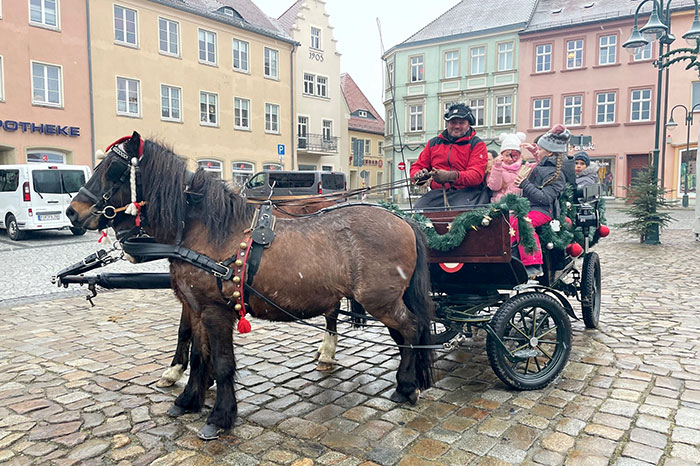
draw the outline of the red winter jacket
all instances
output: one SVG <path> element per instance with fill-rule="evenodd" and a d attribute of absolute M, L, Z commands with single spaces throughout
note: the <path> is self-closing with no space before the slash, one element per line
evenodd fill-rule
<path fill-rule="evenodd" d="M 454 142 L 448 135 L 447 130 L 430 140 L 420 155 L 417 161 L 410 166 L 410 176 L 414 176 L 418 171 L 424 168 L 428 170 L 439 169 L 459 172 L 459 177 L 452 183 L 448 183 L 444 186 L 459 189 L 480 185 L 484 179 L 488 160 L 486 144 L 478 138 L 474 129 L 470 128 L 468 134 Z M 441 189 L 442 185 L 432 180 L 431 189 Z"/>

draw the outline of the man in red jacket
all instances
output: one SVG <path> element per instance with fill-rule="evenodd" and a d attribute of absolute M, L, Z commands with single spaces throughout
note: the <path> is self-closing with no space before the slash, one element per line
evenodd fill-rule
<path fill-rule="evenodd" d="M 444 116 L 447 128 L 436 137 L 432 138 L 421 153 L 417 161 L 411 165 L 410 174 L 414 181 L 419 182 L 432 178 L 431 187 L 432 191 L 421 197 L 416 203 L 415 208 L 436 207 L 443 207 L 445 196 L 451 206 L 472 205 L 488 202 L 488 193 L 483 184 L 488 159 L 486 146 L 471 126 L 476 121 L 469 107 L 460 103 L 451 106 Z"/>

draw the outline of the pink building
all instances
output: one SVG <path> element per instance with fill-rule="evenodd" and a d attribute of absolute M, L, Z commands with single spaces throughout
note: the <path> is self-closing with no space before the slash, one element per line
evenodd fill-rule
<path fill-rule="evenodd" d="M 599 177 L 608 195 L 622 196 L 636 171 L 647 164 L 654 146 L 657 88 L 657 71 L 652 62 L 658 55 L 658 42 L 633 55 L 621 46 L 629 37 L 632 29 L 634 10 L 640 1 L 627 2 L 624 8 L 617 2 L 590 2 L 541 0 L 530 23 L 520 36 L 521 43 L 518 129 L 526 132 L 529 141 L 557 122 L 563 122 L 575 136 L 591 136 L 593 145 L 584 148 L 600 166 Z M 676 65 L 671 70 L 671 84 L 669 90 L 669 108 L 676 103 L 689 105 L 693 80 L 697 81 L 697 72 L 684 72 L 684 66 Z M 685 150 L 685 130 L 680 112 L 675 115 L 683 130 L 676 129 L 664 161 L 666 188 L 677 187 L 678 153 L 675 148 L 681 141 Z M 678 40 L 674 46 L 686 46 L 680 36 L 687 31 L 692 20 L 692 11 L 674 13 L 672 28 Z M 646 23 L 649 14 L 640 17 L 640 27 Z M 580 148 L 572 147 L 572 153 Z"/>
<path fill-rule="evenodd" d="M 32 2 L 26 0 L 1 1 L 0 22 L 0 43 L 7 46 L 0 48 L 0 164 L 21 163 L 36 161 L 92 165 L 89 69 L 88 65 L 87 20 L 84 2 Z"/>

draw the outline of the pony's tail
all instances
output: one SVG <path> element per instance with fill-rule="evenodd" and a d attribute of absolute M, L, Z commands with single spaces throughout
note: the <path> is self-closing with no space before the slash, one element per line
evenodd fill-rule
<path fill-rule="evenodd" d="M 430 274 L 427 260 L 428 254 L 428 243 L 426 235 L 414 221 L 407 220 L 415 235 L 417 256 L 416 265 L 409 286 L 404 293 L 403 298 L 404 303 L 413 315 L 416 323 L 416 331 L 419 338 L 418 345 L 429 345 L 433 343 L 430 331 L 430 326 L 434 312 L 434 305 L 430 293 Z M 433 350 L 423 349 L 416 349 L 415 353 L 416 361 L 416 375 L 419 388 L 424 390 L 432 385 L 432 363 L 434 356 Z"/>

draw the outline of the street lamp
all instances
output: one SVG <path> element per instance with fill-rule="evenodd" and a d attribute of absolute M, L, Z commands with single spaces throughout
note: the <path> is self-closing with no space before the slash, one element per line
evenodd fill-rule
<path fill-rule="evenodd" d="M 670 118 L 665 127 L 677 127 L 678 125 L 673 119 L 673 113 L 675 109 L 679 107 L 684 109 L 685 113 L 685 122 L 687 128 L 686 147 L 686 157 L 689 157 L 690 130 L 693 120 L 693 113 L 696 107 L 700 106 L 700 103 L 696 103 L 690 110 L 683 104 L 677 104 L 671 109 Z M 682 205 L 685 209 L 689 206 L 688 191 L 688 165 L 686 165 L 684 177 L 684 191 L 682 199 Z"/>
<path fill-rule="evenodd" d="M 675 37 L 671 34 L 671 19 L 670 8 L 671 0 L 643 0 L 637 7 L 634 17 L 634 24 L 631 36 L 622 46 L 632 54 L 635 54 L 650 43 L 657 39 L 659 40 L 659 57 L 654 62 L 654 66 L 658 69 L 657 88 L 657 98 L 655 128 L 655 137 L 651 175 L 652 183 L 658 184 L 659 174 L 659 161 L 661 106 L 661 94 L 663 75 L 663 70 L 672 64 L 684 60 L 692 60 L 688 68 L 693 66 L 698 67 L 697 54 L 700 49 L 700 21 L 698 17 L 698 0 L 694 0 L 695 12 L 695 17 L 690 30 L 682 36 L 687 42 L 695 44 L 695 49 L 686 48 L 670 50 L 670 45 L 675 41 Z M 653 222 L 648 225 L 643 241 L 647 244 L 659 244 L 659 225 Z M 640 12 L 642 6 L 649 1 L 653 1 L 653 9 L 648 21 L 642 28 L 638 28 L 638 20 Z M 648 213 L 656 215 L 657 207 L 657 199 L 653 198 Z M 689 53 L 688 54 L 670 58 L 676 54 Z M 666 54 L 664 54 L 664 46 L 666 46 Z"/>

